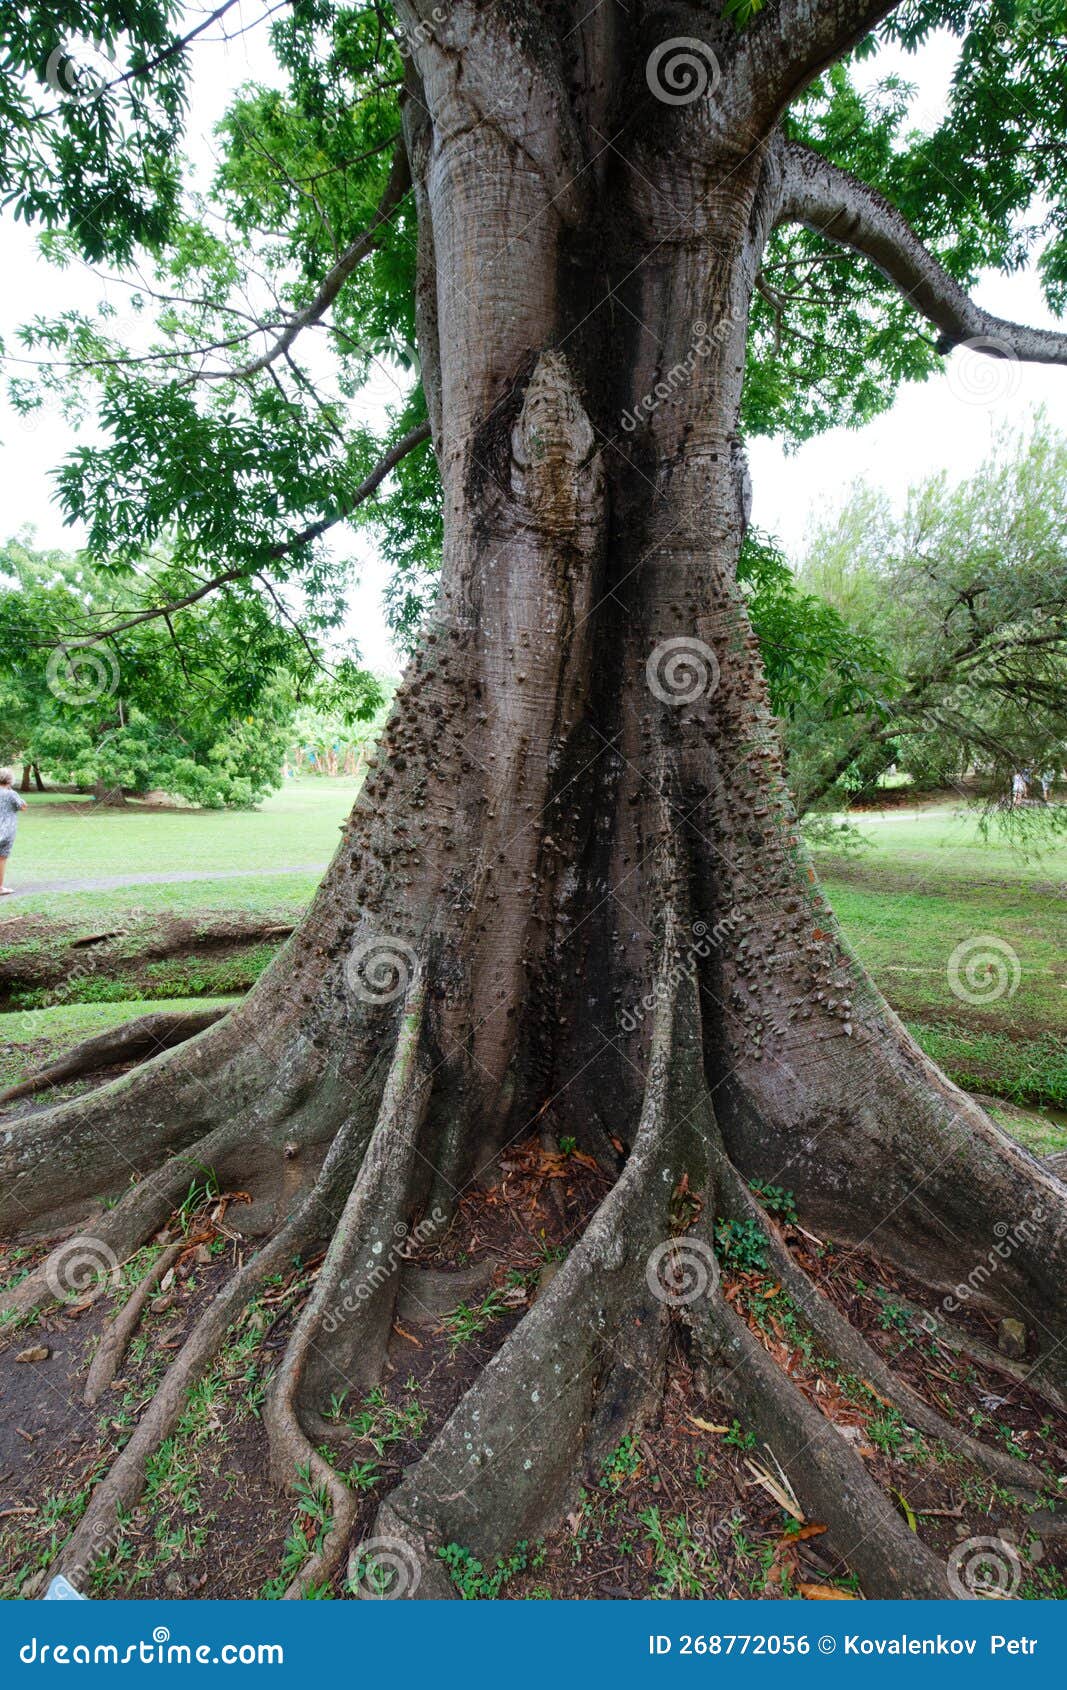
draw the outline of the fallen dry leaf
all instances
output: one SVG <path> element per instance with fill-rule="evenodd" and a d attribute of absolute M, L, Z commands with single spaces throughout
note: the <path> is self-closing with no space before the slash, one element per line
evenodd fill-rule
<path fill-rule="evenodd" d="M 35 1363 L 49 1359 L 51 1352 L 46 1345 L 36 1345 L 28 1348 L 17 1354 L 14 1360 L 18 1363 Z"/>
<path fill-rule="evenodd" d="M 799 1593 L 805 1600 L 857 1600 L 856 1596 L 852 1593 L 822 1584 L 799 1583 L 797 1587 Z"/>
<path fill-rule="evenodd" d="M 686 1417 L 690 1424 L 702 1431 L 713 1434 L 726 1434 L 731 1428 L 727 1425 L 716 1425 L 696 1416 L 687 1415 Z"/>
<path fill-rule="evenodd" d="M 422 1342 L 410 1332 L 403 1328 L 399 1323 L 394 1321 L 393 1326 L 393 1330 L 399 1335 L 411 1342 L 417 1347 L 422 1348 Z"/>
<path fill-rule="evenodd" d="M 796 1532 L 787 1534 L 780 1540 L 784 1543 L 791 1544 L 801 1542 L 822 1534 L 826 1532 L 828 1528 L 825 1524 L 812 1522 L 804 1525 Z"/>

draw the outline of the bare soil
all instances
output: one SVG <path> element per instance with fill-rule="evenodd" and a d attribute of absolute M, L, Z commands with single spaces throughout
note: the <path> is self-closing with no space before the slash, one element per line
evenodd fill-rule
<path fill-rule="evenodd" d="M 706 1387 L 680 1326 L 669 1357 L 662 1410 L 653 1424 L 621 1428 L 618 1446 L 599 1470 L 586 1473 L 565 1518 L 541 1541 L 519 1545 L 499 1564 L 484 1568 L 463 1544 L 447 1548 L 457 1593 L 472 1598 L 796 1597 L 848 1599 L 858 1593 L 842 1549 L 795 1505 L 770 1448 L 758 1444 L 732 1412 L 728 1395 Z M 369 1531 L 378 1503 L 441 1426 L 461 1396 L 545 1286 L 606 1188 L 592 1160 L 533 1137 L 506 1155 L 492 1182 L 466 1196 L 448 1232 L 410 1256 L 383 1387 L 361 1403 L 343 1398 L 330 1405 L 332 1458 L 365 1498 L 353 1541 Z M 151 1299 L 113 1387 L 93 1410 L 82 1401 L 87 1366 L 105 1320 L 147 1268 L 151 1251 L 127 1266 L 122 1287 L 59 1309 L 0 1340 L 0 1595 L 30 1595 L 83 1510 L 88 1489 L 127 1438 L 167 1363 L 241 1255 L 239 1193 L 176 1217 L 157 1241 L 189 1240 L 172 1280 Z M 146 1497 L 94 1567 L 90 1593 L 97 1597 L 234 1598 L 281 1594 L 285 1561 L 304 1554 L 323 1524 L 313 1490 L 282 1494 L 271 1481 L 259 1408 L 318 1264 L 298 1261 L 238 1325 L 212 1376 L 192 1394 L 180 1430 L 155 1459 Z M 854 1448 L 915 1529 L 945 1556 L 958 1540 L 995 1533 L 1014 1541 L 1025 1569 L 1024 1595 L 1062 1594 L 1067 1554 L 1059 1518 L 1002 1490 L 943 1450 L 932 1449 L 861 1382 L 842 1379 L 819 1355 L 759 1267 L 732 1269 L 726 1261 L 723 1280 L 736 1313 Z M 918 1289 L 872 1255 L 835 1249 L 788 1225 L 784 1233 L 804 1266 L 903 1376 L 954 1423 L 1033 1462 L 1036 1482 L 1064 1468 L 1067 1424 L 1027 1387 L 940 1346 L 904 1308 L 921 1304 Z M 44 1253 L 44 1247 L 0 1253 L 0 1275 L 18 1277 Z M 986 1344 L 997 1339 L 980 1313 L 969 1315 Z M 325 1596 L 346 1594 L 341 1574 Z M 17 1360 L 42 1345 L 47 1359 Z"/>

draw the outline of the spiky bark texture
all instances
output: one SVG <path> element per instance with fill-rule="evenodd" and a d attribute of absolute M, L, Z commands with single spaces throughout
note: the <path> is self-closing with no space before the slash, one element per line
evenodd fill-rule
<path fill-rule="evenodd" d="M 953 1285 L 1003 1222 L 1036 1215 L 985 1290 L 990 1306 L 1025 1310 L 1050 1376 L 1062 1376 L 1067 1192 L 924 1059 L 844 947 L 796 833 L 755 641 L 734 576 L 748 503 L 738 417 L 749 306 L 767 236 L 784 216 L 805 217 L 833 235 L 832 193 L 851 195 L 841 234 L 966 325 L 959 302 L 900 220 L 786 148 L 775 125 L 790 96 L 884 7 L 795 5 L 741 35 L 703 6 L 456 4 L 401 4 L 412 45 L 404 134 L 420 221 L 418 312 L 423 375 L 446 502 L 445 551 L 438 603 L 340 847 L 306 921 L 247 1000 L 219 1025 L 95 1095 L 4 1129 L 0 1213 L 13 1230 L 85 1224 L 86 1196 L 133 1188 L 91 1228 L 116 1256 L 131 1251 L 164 1219 L 198 1165 L 252 1193 L 243 1229 L 264 1241 L 189 1340 L 63 1556 L 77 1570 L 96 1531 L 140 1493 L 147 1456 L 167 1434 L 242 1303 L 296 1248 L 333 1241 L 279 1372 L 268 1418 L 279 1478 L 307 1463 L 332 1496 L 333 1530 L 293 1592 L 330 1573 L 346 1550 L 352 1502 L 320 1451 L 324 1395 L 336 1379 L 374 1383 L 399 1284 L 374 1268 L 393 1227 L 456 1197 L 544 1109 L 613 1175 L 613 1187 L 561 1271 L 388 1500 L 379 1526 L 425 1564 L 422 1594 L 436 1592 L 432 1549 L 451 1538 L 493 1555 L 555 1517 L 586 1462 L 654 1401 L 673 1304 L 658 1294 L 648 1263 L 685 1243 L 707 1265 L 716 1213 L 763 1220 L 747 1181 L 790 1186 L 807 1221 L 877 1248 L 939 1288 Z M 694 1343 L 769 1440 L 872 1594 L 944 1595 L 944 1570 L 878 1492 L 859 1461 L 759 1348 L 719 1293 L 714 1277 L 682 1310 Z M 889 1389 L 885 1366 L 777 1247 L 793 1293 L 821 1340 Z M 21 1311 L 48 1297 L 48 1265 L 14 1295 Z M 1018 1465 L 967 1441 L 967 1455 L 1018 1481 Z M 953 1441 L 929 1408 L 900 1389 L 904 1410 Z M 1021 356 L 1060 356 L 1059 348 L 1021 338 Z M 671 1202 L 681 1188 L 699 1199 L 683 1222 Z"/>

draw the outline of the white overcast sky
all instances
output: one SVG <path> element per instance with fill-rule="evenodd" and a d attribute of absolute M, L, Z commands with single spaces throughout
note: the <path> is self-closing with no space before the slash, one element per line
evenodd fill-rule
<path fill-rule="evenodd" d="M 884 488 L 896 503 L 902 501 L 910 485 L 929 472 L 945 468 L 954 479 L 964 476 L 987 454 L 995 431 L 1005 424 L 1024 426 L 1037 406 L 1046 405 L 1052 422 L 1067 430 L 1067 371 L 1046 366 L 1006 365 L 958 349 L 928 383 L 903 387 L 890 411 L 860 431 L 835 430 L 788 453 L 774 441 L 751 441 L 749 451 L 754 488 L 753 521 L 778 537 L 793 558 L 800 554 L 815 511 L 838 506 L 854 479 Z M 40 546 L 77 547 L 84 535 L 64 525 L 53 499 L 49 472 L 76 441 L 63 419 L 47 411 L 29 423 L 13 413 L 0 395 L 0 460 L 4 493 L 1 532 L 10 536 L 29 523 Z M 117 302 L 122 298 L 77 266 L 60 272 L 37 255 L 34 235 L 9 219 L 3 222 L 4 261 L 0 300 L 0 333 L 12 351 L 14 326 L 39 312 L 50 314 L 71 305 L 89 308 L 106 293 Z M 207 185 L 214 145 L 211 133 L 233 91 L 245 80 L 278 81 L 261 27 L 228 41 L 205 39 L 195 48 L 195 83 L 188 142 L 198 184 Z M 948 37 L 931 41 L 916 57 L 883 53 L 862 68 L 871 81 L 897 69 L 918 87 L 911 115 L 915 127 L 932 128 L 943 105 L 956 49 Z M 351 606 L 350 632 L 359 640 L 365 661 L 377 669 L 394 670 L 399 666 L 388 640 L 380 607 L 384 575 L 370 547 L 365 546 Z M 994 313 L 1038 326 L 1054 326 L 1032 272 L 1009 277 L 990 274 L 975 289 L 978 301 Z M 244 0 L 242 24 L 248 26 L 272 0 Z"/>

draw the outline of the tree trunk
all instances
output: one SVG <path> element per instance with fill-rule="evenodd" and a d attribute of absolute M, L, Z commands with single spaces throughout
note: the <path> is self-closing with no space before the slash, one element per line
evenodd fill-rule
<path fill-rule="evenodd" d="M 110 785 L 102 779 L 98 779 L 94 784 L 92 797 L 95 804 L 106 807 L 124 807 L 127 801 L 121 785 Z"/>
<path fill-rule="evenodd" d="M 755 641 L 734 576 L 748 500 L 738 421 L 748 310 L 763 248 L 781 207 L 781 149 L 773 130 L 756 146 L 710 102 L 673 104 L 649 94 L 650 37 L 603 6 L 557 38 L 546 12 L 511 30 L 494 9 L 456 3 L 436 35 L 412 4 L 400 8 L 416 45 L 404 120 L 419 217 L 418 321 L 423 375 L 444 490 L 445 546 L 439 598 L 339 847 L 306 921 L 245 1002 L 213 1029 L 86 1100 L 14 1123 L 0 1150 L 0 1215 L 19 1231 L 81 1220 L 87 1188 L 104 1195 L 141 1180 L 93 1229 L 93 1238 L 121 1257 L 158 1226 L 187 1187 L 190 1157 L 253 1194 L 244 1227 L 265 1240 L 194 1334 L 62 1557 L 74 1569 L 99 1523 L 138 1495 L 146 1463 L 246 1297 L 295 1250 L 332 1241 L 279 1373 L 267 1417 L 279 1477 L 306 1463 L 333 1498 L 333 1531 L 293 1592 L 329 1572 L 348 1547 L 353 1501 L 320 1452 L 323 1400 L 337 1378 L 374 1385 L 393 1316 L 397 1276 L 355 1300 L 393 1228 L 455 1200 L 544 1110 L 612 1175 L 613 1187 L 565 1265 L 382 1508 L 377 1530 L 407 1546 L 434 1592 L 433 1549 L 454 1539 L 493 1556 L 556 1517 L 586 1463 L 650 1407 L 670 1327 L 684 1321 L 707 1366 L 727 1379 L 871 1594 L 947 1595 L 941 1563 L 900 1520 L 849 1450 L 754 1341 L 710 1280 L 699 1298 L 672 1299 L 650 1271 L 667 1250 L 710 1264 L 715 1216 L 745 1217 L 772 1233 L 747 1181 L 792 1187 L 805 1224 L 872 1247 L 944 1290 L 990 1248 L 1002 1219 L 1034 1218 L 987 1289 L 990 1307 L 1027 1308 L 1044 1364 L 1061 1379 L 1065 1189 L 926 1061 L 844 947 L 797 836 Z M 787 1260 L 812 1326 L 871 1379 L 879 1360 Z M 1019 1466 L 938 1424 L 947 1440 L 1017 1481 Z M 47 1294 L 45 1272 L 20 1286 L 12 1305 L 25 1310 Z M 699 1199 L 686 1229 L 672 1199 L 687 1189 Z"/>

